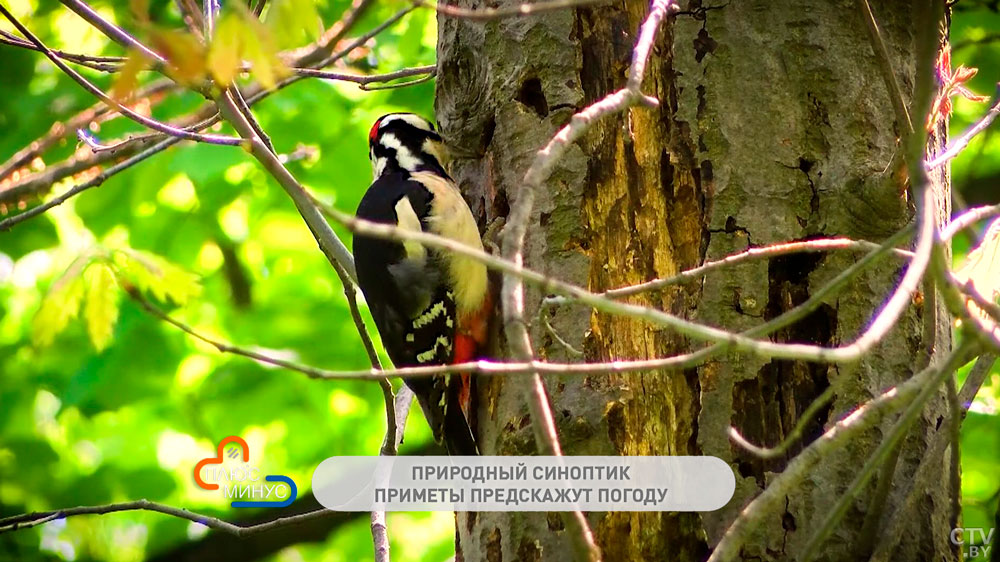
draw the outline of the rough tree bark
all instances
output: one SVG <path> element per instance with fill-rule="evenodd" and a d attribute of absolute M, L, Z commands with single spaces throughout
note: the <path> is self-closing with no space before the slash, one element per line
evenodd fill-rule
<path fill-rule="evenodd" d="M 852 1 L 762 0 L 707 3 L 690 0 L 661 27 L 642 89 L 660 100 L 659 109 L 638 108 L 602 121 L 562 159 L 538 196 L 525 255 L 525 264 L 597 291 L 665 276 L 751 246 L 836 235 L 880 241 L 912 219 L 903 181 L 891 166 L 900 133 L 862 22 Z M 703 560 L 741 510 L 790 457 L 764 462 L 733 447 L 726 434 L 731 424 L 758 445 L 780 443 L 807 405 L 837 378 L 842 385 L 832 404 L 809 427 L 807 442 L 856 405 L 911 375 L 924 360 L 920 305 L 915 303 L 883 344 L 857 364 L 833 366 L 730 355 L 685 372 L 662 371 L 620 375 L 547 377 L 546 382 L 566 454 L 647 455 L 715 455 L 730 463 L 737 477 L 737 494 L 726 508 L 712 513 L 592 513 L 588 516 L 606 560 Z M 505 214 L 535 153 L 578 110 L 623 86 L 638 28 L 650 7 L 645 0 L 481 23 L 439 18 L 437 117 L 449 142 L 475 153 L 455 163 L 455 176 L 484 222 Z M 856 256 L 805 254 L 752 263 L 676 289 L 632 299 L 716 326 L 742 331 L 790 309 L 854 260 Z M 748 560 L 793 560 L 881 437 L 874 431 L 830 459 L 761 529 L 741 555 Z M 570 559 L 571 553 L 559 514 L 483 513 L 458 516 L 459 559 L 498 561 Z M 670 331 L 576 307 L 562 307 L 551 316 L 552 327 L 590 360 L 651 358 L 691 349 L 692 343 Z M 772 337 L 776 340 L 834 345 L 855 339 L 898 279 L 900 263 L 889 260 L 869 270 L 805 321 Z M 485 454 L 531 454 L 537 450 L 517 379 L 494 377 L 480 383 L 477 393 L 478 436 Z M 952 560 L 958 555 L 948 543 L 955 490 L 948 487 L 948 463 L 934 459 L 934 485 L 924 490 L 893 556 L 900 560 Z M 910 1 L 879 0 L 873 4 L 906 97 L 913 89 L 915 31 Z M 905 440 L 883 513 L 891 515 L 946 411 L 942 392 Z M 872 543 L 860 536 L 874 483 L 825 546 L 821 559 L 852 560 L 871 552 Z M 581 360 L 556 340 L 535 316 L 542 293 L 529 288 L 526 302 L 537 354 L 550 360 Z M 950 328 L 939 322 L 934 348 L 939 352 L 951 349 Z M 947 176 L 933 178 L 947 202 Z"/>

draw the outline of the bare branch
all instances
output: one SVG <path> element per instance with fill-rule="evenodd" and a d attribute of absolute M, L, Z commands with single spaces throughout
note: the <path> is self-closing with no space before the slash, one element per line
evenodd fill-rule
<path fill-rule="evenodd" d="M 408 68 L 389 73 L 372 75 L 358 75 L 307 68 L 295 68 L 291 70 L 301 76 L 313 77 L 334 80 L 352 82 L 364 86 L 375 83 L 379 83 L 408 77 L 426 75 L 425 79 L 431 78 L 436 72 L 436 65 L 427 65 L 418 67 Z M 417 82 L 409 82 L 404 85 L 411 85 Z"/>
<path fill-rule="evenodd" d="M 710 557 L 708 562 L 724 562 L 737 559 L 742 547 L 765 516 L 783 508 L 785 499 L 800 482 L 810 475 L 825 458 L 870 429 L 875 427 L 888 417 L 921 400 L 926 401 L 921 395 L 933 393 L 941 382 L 967 361 L 974 350 L 967 342 L 955 350 L 940 364 L 930 366 L 904 382 L 863 405 L 836 424 L 790 461 L 785 470 L 766 487 L 741 513 L 740 517 L 730 526 Z"/>
<path fill-rule="evenodd" d="M 144 45 L 124 30 L 104 18 L 83 1 L 79 0 L 60 0 L 62 4 L 77 14 L 112 40 L 127 49 L 136 49 L 145 57 L 160 64 L 167 63 L 164 58 Z M 35 45 L 44 49 L 37 41 L 31 39 L 28 34 L 15 23 L 15 27 L 19 27 L 19 31 Z"/>
<path fill-rule="evenodd" d="M 879 244 L 867 241 L 842 238 L 828 238 L 784 243 L 752 248 L 736 254 L 730 255 L 718 260 L 706 262 L 700 266 L 687 270 L 670 277 L 658 279 L 638 284 L 605 291 L 597 294 L 610 298 L 621 298 L 697 280 L 714 270 L 737 265 L 742 263 L 799 253 L 825 252 L 835 250 L 868 251 L 880 248 Z M 548 297 L 545 302 L 549 304 L 564 304 L 568 300 L 561 297 Z M 911 258 L 913 253 L 903 250 L 894 250 L 899 257 Z"/>
<path fill-rule="evenodd" d="M 931 477 L 938 478 L 938 467 L 946 446 L 949 444 L 950 428 L 948 434 L 939 433 L 930 447 L 925 453 L 915 474 L 906 484 L 909 490 L 901 507 L 892 515 L 892 519 L 879 535 L 884 538 L 878 541 L 870 560 L 874 562 L 888 562 L 900 538 L 904 536 L 903 527 L 912 523 L 908 515 L 915 508 L 918 500 L 924 496 L 921 491 L 926 489 L 927 483 Z M 992 366 L 996 359 L 996 355 L 982 355 L 976 361 L 969 373 L 958 395 L 959 402 L 966 405 L 972 401 L 989 374 Z M 940 485 L 937 481 L 933 485 Z"/>
<path fill-rule="evenodd" d="M 798 419 L 792 431 L 776 446 L 772 448 L 764 448 L 753 444 L 745 439 L 734 426 L 729 428 L 729 438 L 737 445 L 758 458 L 766 460 L 781 457 L 794 445 L 801 439 L 807 426 L 811 424 L 816 416 L 833 398 L 836 393 L 837 387 L 834 383 L 825 389 L 823 393 L 814 400 Z"/>
<path fill-rule="evenodd" d="M 0 519 L 0 534 L 36 526 L 51 521 L 79 515 L 97 515 L 125 511 L 143 510 L 157 512 L 201 524 L 207 527 L 240 537 L 248 536 L 253 534 L 334 514 L 332 510 L 320 509 L 293 516 L 280 518 L 256 525 L 244 526 L 236 525 L 217 518 L 196 513 L 184 509 L 142 499 L 135 501 L 93 506 L 84 506 L 51 511 L 29 513 Z"/>
<path fill-rule="evenodd" d="M 912 133 L 914 128 L 908 111 L 886 46 L 868 0 L 857 0 L 858 11 L 865 25 L 871 45 L 896 116 L 897 121 L 903 129 L 904 136 Z"/>
<path fill-rule="evenodd" d="M 229 121 L 249 145 L 249 151 L 276 180 L 292 199 L 327 259 L 333 264 L 337 261 L 355 283 L 357 278 L 352 255 L 327 222 L 307 192 L 288 171 L 273 152 L 269 150 L 256 134 L 253 127 L 240 112 L 229 94 L 225 92 L 217 98 L 216 102 L 227 121 Z"/>
<path fill-rule="evenodd" d="M 112 116 L 110 108 L 101 102 L 80 112 L 65 122 L 57 122 L 53 124 L 45 135 L 33 141 L 24 148 L 16 153 L 0 166 L 0 183 L 15 171 L 27 165 L 34 159 L 62 140 L 75 134 L 76 130 L 87 126 L 92 122 L 100 122 Z M 153 98 L 174 87 L 174 83 L 169 80 L 159 80 L 144 88 L 136 94 L 135 99 L 140 100 Z M 4 195 L 0 190 L 0 199 Z"/>
<path fill-rule="evenodd" d="M 487 21 L 502 18 L 517 16 L 527 16 L 557 10 L 605 4 L 611 0 L 553 0 L 521 4 L 506 8 L 484 8 L 468 9 L 453 5 L 443 4 L 432 4 L 423 0 L 413 0 L 414 5 L 431 9 L 443 15 L 450 17 L 475 21 Z"/>
<path fill-rule="evenodd" d="M 120 64 L 124 63 L 126 57 L 114 56 L 99 56 L 79 54 L 56 49 L 51 51 L 62 59 L 99 71 L 111 73 L 116 72 L 120 69 Z M 39 48 L 31 43 L 13 34 L 0 29 L 0 44 L 12 46 L 40 52 Z"/>
<path fill-rule="evenodd" d="M 832 533 L 860 493 L 881 465 L 887 461 L 918 417 L 929 399 L 938 392 L 940 385 L 973 355 L 971 344 L 962 344 L 944 363 L 923 388 L 913 397 L 900 417 L 863 466 L 848 488 L 841 496 L 820 527 L 810 538 L 800 555 L 803 562 L 811 561 L 823 543 Z"/>
<path fill-rule="evenodd" d="M 13 225 L 43 213 L 48 210 L 63 203 L 70 198 L 88 189 L 99 186 L 110 177 L 156 154 L 181 141 L 178 137 L 167 137 L 139 153 L 104 170 L 89 180 L 73 187 L 62 194 L 44 203 L 19 214 L 0 221 L 0 232 L 9 230 Z"/>
<path fill-rule="evenodd" d="M 106 94 L 73 69 L 68 66 L 12 15 L 4 6 L 0 4 L 0 13 L 5 17 L 30 41 L 35 45 L 58 67 L 91 94 L 129 118 L 146 127 L 166 134 L 188 140 L 231 146 L 238 146 L 242 142 L 241 138 L 216 135 L 199 134 L 176 128 L 137 113 Z M 83 4 L 75 0 L 64 0 L 62 1 L 78 4 Z"/>

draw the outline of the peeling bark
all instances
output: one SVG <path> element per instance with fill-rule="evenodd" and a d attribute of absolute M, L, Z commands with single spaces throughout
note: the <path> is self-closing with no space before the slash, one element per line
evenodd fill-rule
<path fill-rule="evenodd" d="M 561 160 L 537 197 L 524 262 L 531 267 L 598 291 L 663 277 L 749 247 L 832 235 L 881 241 L 913 217 L 899 176 L 886 168 L 897 150 L 892 109 L 860 21 L 851 1 L 759 0 L 711 4 L 690 0 L 660 30 L 642 89 L 660 100 L 659 109 L 636 108 L 601 122 Z M 853 407 L 912 375 L 922 342 L 919 306 L 913 306 L 881 346 L 859 363 L 838 367 L 731 354 L 686 372 L 660 371 L 618 375 L 546 377 L 563 450 L 574 455 L 715 455 L 730 463 L 737 477 L 737 494 L 726 508 L 712 513 L 592 513 L 588 516 L 606 560 L 703 560 L 742 508 L 785 466 L 787 458 L 763 462 L 732 447 L 726 433 L 731 424 L 759 445 L 775 445 L 788 434 L 806 407 L 835 380 L 842 381 L 834 401 L 806 430 L 806 444 Z M 455 163 L 454 174 L 484 225 L 505 214 L 536 151 L 578 110 L 623 86 L 637 31 L 649 7 L 645 1 L 629 0 L 616 4 L 480 23 L 439 18 L 437 117 L 448 141 L 474 154 Z M 715 326 L 742 331 L 796 306 L 854 259 L 844 254 L 810 255 L 743 264 L 697 282 L 630 299 Z M 748 560 L 793 560 L 882 435 L 879 430 L 848 446 L 762 527 L 742 556 Z M 496 561 L 569 559 L 571 553 L 559 515 L 539 513 L 458 514 L 459 559 Z M 690 349 L 696 345 L 670 331 L 568 305 L 550 315 L 552 327 L 589 361 L 661 357 Z M 856 279 L 847 290 L 799 324 L 772 335 L 774 340 L 834 345 L 854 340 L 899 278 L 899 263 L 884 261 Z M 483 454 L 533 454 L 536 450 L 529 418 L 515 379 L 492 377 L 478 383 L 477 430 Z M 938 485 L 925 491 L 894 557 L 903 560 L 954 560 L 958 555 L 947 542 L 952 490 Z M 910 2 L 873 2 L 906 95 L 912 90 L 914 33 Z M 885 512 L 891 514 L 902 500 L 899 485 L 914 474 L 945 410 L 943 394 L 929 406 L 903 446 Z M 853 560 L 867 555 L 856 550 L 867 506 L 862 497 L 824 550 L 825 560 Z M 529 286 L 525 300 L 536 350 L 542 359 L 577 361 L 533 316 L 543 295 Z M 944 320 L 937 330 L 937 351 L 950 349 L 950 331 Z M 946 202 L 947 176 L 934 177 Z M 934 470 L 947 481 L 946 458 Z"/>

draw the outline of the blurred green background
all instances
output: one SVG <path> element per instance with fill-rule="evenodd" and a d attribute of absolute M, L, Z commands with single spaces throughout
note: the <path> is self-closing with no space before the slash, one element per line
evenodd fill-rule
<path fill-rule="evenodd" d="M 385 430 L 381 391 L 375 384 L 308 380 L 305 376 L 215 351 L 148 314 L 128 298 L 83 307 L 58 335 L 35 319 L 45 297 L 72 298 L 61 278 L 78 258 L 159 256 L 169 277 L 147 280 L 150 292 L 171 314 L 208 335 L 330 370 L 369 367 L 339 282 L 285 193 L 240 149 L 187 144 L 158 155 L 61 206 L 0 235 L 0 517 L 31 511 L 146 498 L 234 521 L 279 516 L 285 512 L 230 509 L 221 494 L 197 489 L 190 472 L 197 461 L 213 454 L 217 441 L 228 434 L 244 436 L 265 473 L 291 475 L 305 498 L 313 468 L 328 455 L 377 453 Z M 287 88 L 254 107 L 279 153 L 291 153 L 304 144 L 316 153 L 288 165 L 299 180 L 342 210 L 353 210 L 370 180 L 366 134 L 377 115 L 401 109 L 432 115 L 433 82 L 398 90 L 365 92 L 350 84 L 310 79 Z M 212 535 L 199 525 L 156 513 L 128 512 L 108 515 L 75 517 L 0 536 L 0 560 L 169 560 L 210 546 Z M 55 120 L 68 118 L 94 101 L 38 54 L 0 45 L 0 162 L 47 131 Z M 966 527 L 990 527 L 996 510 L 1000 461 L 1000 374 L 995 372 L 971 409 L 963 429 L 963 502 Z M 299 536 L 239 559 L 352 561 L 372 558 L 368 514 L 356 514 L 302 530 Z M 991 94 L 1000 75 L 1000 17 L 986 5 L 963 1 L 957 5 L 952 28 L 954 62 L 981 69 L 971 86 L 977 93 Z M 364 63 L 376 73 L 433 63 L 436 29 L 434 13 L 418 9 L 378 37 Z M 4 2 L 50 45 L 78 52 L 121 54 L 118 49 L 55 0 Z M 413 513 L 388 516 L 393 557 L 398 560 L 445 560 L 454 554 L 452 515 Z M 1000 156 L 992 129 L 979 137 L 953 165 L 954 187 L 969 204 L 997 202 Z M 429 433 L 419 414 L 411 416 L 401 453 L 432 447 Z M 199 97 L 188 94 L 168 97 L 153 114 L 163 120 L 197 108 Z M 956 135 L 982 114 L 986 106 L 959 99 L 951 124 Z M 373 27 L 406 5 L 402 1 L 376 4 L 351 35 Z M 172 0 L 151 0 L 152 21 L 167 26 L 181 26 Z M 94 135 L 106 142 L 138 129 L 125 119 L 105 122 Z M 133 21 L 126 2 L 94 1 L 102 14 L 127 25 Z M 338 19 L 349 2 L 319 0 L 318 13 L 327 26 Z M 56 163 L 79 148 L 72 138 L 44 156 L 45 163 Z M 91 267 L 80 284 L 115 284 Z M 308 32 L 279 37 L 285 47 L 307 43 Z M 956 240 L 956 263 L 970 247 L 969 238 Z M 84 71 L 106 90 L 112 84 L 106 75 Z M 102 325 L 110 344 L 98 352 Z M 58 194 L 73 184 L 69 180 L 53 188 Z"/>

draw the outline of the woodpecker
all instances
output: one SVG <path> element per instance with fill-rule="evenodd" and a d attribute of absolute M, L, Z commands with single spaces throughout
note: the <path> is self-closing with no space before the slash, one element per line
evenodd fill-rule
<path fill-rule="evenodd" d="M 487 338 L 489 313 L 492 309 L 486 266 L 473 259 L 406 240 L 402 242 L 356 235 L 353 244 L 358 281 L 389 357 L 397 367 L 462 363 L 476 358 Z M 475 219 L 457 187 L 444 168 L 449 159 L 442 138 L 430 122 L 412 113 L 393 113 L 380 117 L 369 131 L 369 152 L 374 179 L 357 208 L 356 216 L 370 221 L 394 224 L 405 230 L 431 232 L 480 251 L 484 248 Z M 438 443 L 443 443 L 451 455 L 478 455 L 474 437 L 464 412 L 470 399 L 469 374 L 457 374 L 404 378 L 405 384 L 413 391 Z"/>

